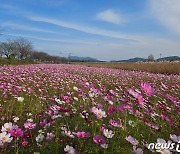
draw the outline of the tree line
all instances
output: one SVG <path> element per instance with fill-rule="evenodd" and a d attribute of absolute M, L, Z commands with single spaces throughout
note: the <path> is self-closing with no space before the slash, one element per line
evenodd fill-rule
<path fill-rule="evenodd" d="M 0 42 L 0 57 L 4 57 L 8 59 L 28 60 L 31 60 L 39 62 L 56 63 L 66 63 L 67 61 L 67 59 L 57 56 L 53 56 L 41 51 L 38 51 L 34 50 L 34 48 L 31 42 L 23 38 L 17 38 L 19 39 L 12 40 L 8 40 L 4 42 Z"/>

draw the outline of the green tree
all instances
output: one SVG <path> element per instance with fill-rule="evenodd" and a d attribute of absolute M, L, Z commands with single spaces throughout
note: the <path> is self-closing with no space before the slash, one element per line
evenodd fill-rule
<path fill-rule="evenodd" d="M 155 60 L 153 55 L 151 53 L 148 57 L 148 61 L 154 61 Z"/>

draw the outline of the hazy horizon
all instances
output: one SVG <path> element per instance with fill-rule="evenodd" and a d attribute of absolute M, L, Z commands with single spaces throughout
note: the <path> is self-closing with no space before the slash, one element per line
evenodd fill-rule
<path fill-rule="evenodd" d="M 94 2 L 89 0 L 85 1 L 79 0 L 75 1 L 71 0 L 28 0 L 30 1 L 17 0 L 13 1 L 9 0 L 6 1 L 0 0 L 0 25 L 4 29 L 3 34 L 0 38 L 0 41 L 4 41 L 8 39 L 15 39 L 19 37 L 23 37 L 31 41 L 37 50 L 46 52 L 52 55 L 67 57 L 71 52 L 72 56 L 89 57 L 107 61 L 112 60 L 119 60 L 128 59 L 136 57 L 147 58 L 149 54 L 153 54 L 156 59 L 160 57 L 175 56 L 180 56 L 180 5 L 180 0 L 125 0 L 115 0 L 110 2 L 107 0 L 101 0 Z"/>

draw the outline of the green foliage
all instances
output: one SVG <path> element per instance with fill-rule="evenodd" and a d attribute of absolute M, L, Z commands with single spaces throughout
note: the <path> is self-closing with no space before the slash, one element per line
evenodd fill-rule
<path fill-rule="evenodd" d="M 14 55 L 13 55 L 8 58 L 0 58 L 0 65 L 16 65 L 31 64 L 36 64 L 41 62 L 37 62 L 36 60 L 36 62 L 32 60 L 18 60 L 14 58 Z"/>

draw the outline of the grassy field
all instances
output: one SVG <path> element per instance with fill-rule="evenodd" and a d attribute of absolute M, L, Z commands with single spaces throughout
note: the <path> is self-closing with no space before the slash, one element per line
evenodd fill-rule
<path fill-rule="evenodd" d="M 170 74 L 179 74 L 180 72 L 180 62 L 151 62 L 147 63 L 78 63 L 80 64 L 88 66 L 99 67 L 112 68 L 117 69 L 130 70 L 134 70 L 145 71 L 153 73 L 157 73 Z"/>
<path fill-rule="evenodd" d="M 148 144 L 170 141 L 174 143 L 174 149 L 167 150 L 162 147 L 158 150 L 164 150 L 173 152 L 178 144 L 177 143 L 180 139 L 180 123 L 179 119 L 180 113 L 180 95 L 179 91 L 180 87 L 180 75 L 165 75 L 134 71 L 126 71 L 117 69 L 90 67 L 79 65 L 63 64 L 65 65 L 45 64 L 34 64 L 36 65 L 7 66 L 0 66 L 0 124 L 1 128 L 0 137 L 0 153 L 7 154 L 17 154 L 34 153 L 47 154 L 52 153 L 56 154 L 63 153 L 74 154 L 78 153 L 83 154 L 129 154 L 134 153 L 141 154 L 145 153 L 149 154 L 157 150 L 148 148 Z"/>

